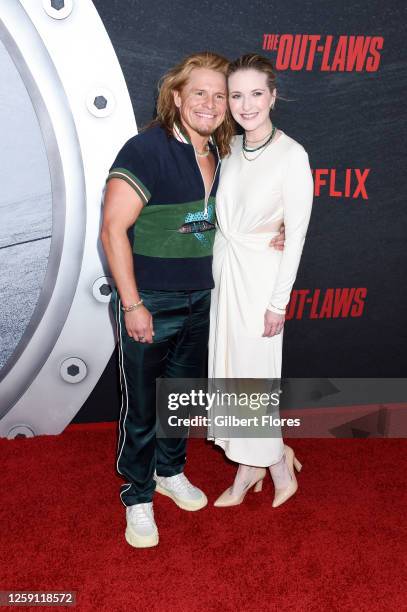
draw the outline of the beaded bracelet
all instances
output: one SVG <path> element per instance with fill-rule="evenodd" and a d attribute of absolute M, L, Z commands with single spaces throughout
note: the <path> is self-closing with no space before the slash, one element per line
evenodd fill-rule
<path fill-rule="evenodd" d="M 143 303 L 143 301 L 141 298 L 139 302 L 134 304 L 127 307 L 123 306 L 121 306 L 121 309 L 125 312 L 129 312 L 135 310 L 140 307 Z"/>

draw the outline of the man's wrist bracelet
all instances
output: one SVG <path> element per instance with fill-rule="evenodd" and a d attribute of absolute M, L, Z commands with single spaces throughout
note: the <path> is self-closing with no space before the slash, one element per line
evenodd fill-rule
<path fill-rule="evenodd" d="M 126 307 L 125 306 L 121 306 L 121 309 L 125 312 L 129 312 L 135 310 L 140 307 L 143 303 L 143 301 L 141 298 L 140 301 L 136 303 Z"/>

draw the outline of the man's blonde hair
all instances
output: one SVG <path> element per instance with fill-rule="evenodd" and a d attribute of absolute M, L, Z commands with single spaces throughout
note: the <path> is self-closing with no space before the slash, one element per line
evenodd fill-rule
<path fill-rule="evenodd" d="M 227 59 L 217 54 L 209 52 L 203 52 L 191 55 L 185 58 L 177 65 L 168 71 L 161 79 L 159 85 L 159 93 L 157 101 L 157 116 L 153 123 L 159 123 L 164 126 L 169 134 L 172 134 L 173 125 L 177 122 L 181 124 L 179 109 L 175 106 L 173 91 L 181 91 L 188 81 L 192 70 L 196 68 L 203 68 L 217 71 L 226 76 L 228 71 L 229 63 Z M 220 126 L 214 131 L 214 138 L 219 150 L 220 156 L 224 157 L 230 153 L 230 142 L 234 134 L 234 125 L 229 110 L 227 109 L 224 120 Z"/>

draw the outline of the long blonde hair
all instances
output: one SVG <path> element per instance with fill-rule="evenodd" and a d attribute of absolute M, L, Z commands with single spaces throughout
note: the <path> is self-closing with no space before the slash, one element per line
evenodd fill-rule
<path fill-rule="evenodd" d="M 180 123 L 180 117 L 179 110 L 175 105 L 173 91 L 181 91 L 188 81 L 191 71 L 196 68 L 205 68 L 219 72 L 226 76 L 228 71 L 229 63 L 227 59 L 217 54 L 210 52 L 204 52 L 191 55 L 185 58 L 177 65 L 168 71 L 161 79 L 159 85 L 159 93 L 157 101 L 157 114 L 152 124 L 162 124 L 170 135 L 172 132 L 173 126 L 176 122 Z M 214 131 L 214 138 L 219 150 L 220 156 L 224 157 L 230 153 L 230 142 L 234 134 L 234 126 L 229 109 L 227 109 L 224 120 L 220 126 Z"/>

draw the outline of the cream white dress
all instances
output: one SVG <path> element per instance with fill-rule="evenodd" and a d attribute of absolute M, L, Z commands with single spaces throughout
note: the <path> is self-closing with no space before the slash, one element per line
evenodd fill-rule
<path fill-rule="evenodd" d="M 264 315 L 267 308 L 276 312 L 286 307 L 298 268 L 311 212 L 313 193 L 313 182 L 307 154 L 302 146 L 282 131 L 277 137 L 255 161 L 247 161 L 242 155 L 242 135 L 234 138 L 231 155 L 222 161 L 219 185 L 216 198 L 217 229 L 213 257 L 213 272 L 215 284 L 211 299 L 208 378 L 281 378 L 282 334 L 269 338 L 262 337 L 264 329 Z M 279 461 L 283 453 L 282 436 L 266 438 L 218 438 L 210 430 L 208 436 L 223 448 L 230 459 L 239 463 L 256 466 L 268 466 Z M 285 225 L 285 246 L 282 252 L 268 246 L 270 241 L 277 234 L 282 221 Z"/>

